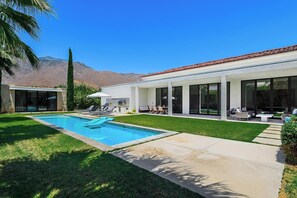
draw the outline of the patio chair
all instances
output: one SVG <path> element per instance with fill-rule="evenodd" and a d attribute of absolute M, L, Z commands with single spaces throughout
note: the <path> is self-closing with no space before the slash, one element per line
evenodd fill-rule
<path fill-rule="evenodd" d="M 117 107 L 114 106 L 112 107 L 108 107 L 108 109 L 104 111 L 99 111 L 99 115 L 108 115 L 113 113 L 113 110 Z"/>
<path fill-rule="evenodd" d="M 157 107 L 155 106 L 153 106 L 152 111 L 152 113 L 159 113 L 159 111 Z"/>
<path fill-rule="evenodd" d="M 283 123 L 285 123 L 291 120 L 291 114 L 284 114 L 281 116 L 281 120 L 282 118 Z M 295 109 L 292 111 L 292 115 L 293 115 L 297 116 L 297 109 Z"/>
<path fill-rule="evenodd" d="M 158 107 L 159 113 L 161 113 L 165 114 L 165 111 L 162 106 L 160 106 Z"/>
<path fill-rule="evenodd" d="M 236 112 L 236 118 L 239 119 L 246 119 L 248 121 L 250 118 L 251 120 L 251 115 L 247 112 Z"/>
<path fill-rule="evenodd" d="M 80 113 L 92 111 L 95 106 L 93 105 L 92 105 L 86 109 L 82 110 L 81 110 L 77 113 Z"/>

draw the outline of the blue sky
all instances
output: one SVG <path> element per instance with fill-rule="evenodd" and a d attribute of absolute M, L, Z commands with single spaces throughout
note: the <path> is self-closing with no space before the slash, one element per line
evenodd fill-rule
<path fill-rule="evenodd" d="M 186 65 L 258 51 L 290 45 L 297 44 L 297 0 L 248 0 L 213 0 L 209 1 L 195 0 L 104 0 L 86 0 L 82 1 L 72 0 L 51 0 L 58 17 L 39 17 L 38 19 L 41 29 L 39 41 L 33 41 L 24 35 L 24 38 L 39 56 L 50 56 L 67 59 L 68 47 L 72 48 L 75 60 L 82 62 L 98 70 L 108 70 L 126 73 L 132 72 L 137 73 L 149 73 Z"/>

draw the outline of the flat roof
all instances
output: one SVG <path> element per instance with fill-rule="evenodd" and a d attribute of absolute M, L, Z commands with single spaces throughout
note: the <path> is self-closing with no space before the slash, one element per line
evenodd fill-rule
<path fill-rule="evenodd" d="M 46 88 L 38 87 L 34 87 L 20 86 L 10 85 L 10 88 L 8 89 L 13 90 L 17 90 L 32 91 L 46 91 L 57 92 L 61 92 L 64 90 L 61 88 Z"/>
<path fill-rule="evenodd" d="M 293 46 L 289 46 L 280 48 L 272 49 L 264 51 L 252 53 L 247 54 L 238 56 L 231 57 L 217 60 L 205 62 L 192 65 L 184 66 L 170 69 L 159 72 L 152 73 L 145 75 L 141 76 L 143 77 L 147 77 L 152 76 L 165 74 L 170 73 L 187 70 L 210 66 L 215 65 L 232 62 L 249 59 L 261 57 L 278 54 L 287 52 L 296 51 L 297 51 L 297 45 L 291 45 Z"/>

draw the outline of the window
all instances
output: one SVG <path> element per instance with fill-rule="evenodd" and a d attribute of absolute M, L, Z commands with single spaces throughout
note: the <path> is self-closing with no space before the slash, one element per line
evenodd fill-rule
<path fill-rule="evenodd" d="M 27 111 L 27 105 L 26 101 L 27 103 L 26 96 L 27 92 L 25 91 L 15 91 L 15 111 L 18 112 L 23 112 Z"/>
<path fill-rule="evenodd" d="M 172 100 L 173 106 L 173 113 L 182 113 L 182 87 L 180 86 L 178 87 L 173 87 L 173 91 L 172 96 L 173 96 Z"/>
<path fill-rule="evenodd" d="M 199 85 L 191 85 L 190 88 L 190 114 L 198 114 L 199 112 L 199 95 L 198 93 Z"/>
<path fill-rule="evenodd" d="M 173 113 L 182 113 L 182 87 L 173 87 L 172 90 L 172 100 L 173 108 L 172 106 Z M 168 106 L 168 88 L 157 88 L 156 91 L 156 106 Z"/>
<path fill-rule="evenodd" d="M 27 91 L 27 111 L 29 112 L 33 112 L 37 111 L 37 92 L 35 91 Z"/>
<path fill-rule="evenodd" d="M 57 92 L 34 91 L 26 91 L 16 90 L 15 93 L 15 111 L 18 112 L 27 112 L 46 111 L 56 111 L 57 109 Z"/>
<path fill-rule="evenodd" d="M 247 107 L 249 111 L 250 109 L 256 113 L 265 113 L 280 114 L 284 112 L 292 112 L 295 107 L 296 109 L 297 103 L 297 76 L 293 77 L 285 77 L 266 79 L 254 80 L 246 81 L 242 81 L 242 100 L 241 107 Z"/>
<path fill-rule="evenodd" d="M 290 102 L 290 106 L 291 106 L 290 110 L 291 112 L 295 109 L 297 108 L 297 77 L 291 77 L 290 80 L 290 90 L 289 94 L 291 99 Z"/>
<path fill-rule="evenodd" d="M 255 96 L 254 98 L 255 93 L 255 89 L 256 89 L 255 85 L 255 81 L 246 81 L 242 82 L 242 97 L 241 107 L 246 107 L 248 111 L 255 111 Z"/>
<path fill-rule="evenodd" d="M 221 102 L 221 98 L 220 96 L 221 92 L 220 83 L 212 83 L 214 84 L 196 85 L 191 85 L 190 88 L 190 114 L 199 114 L 216 115 L 220 115 Z M 230 84 L 231 83 L 227 82 L 227 108 L 230 108 Z"/>
<path fill-rule="evenodd" d="M 272 111 L 275 112 L 288 112 L 289 110 L 289 98 L 288 81 L 289 83 L 288 78 L 275 78 L 277 79 L 273 79 L 273 107 Z"/>

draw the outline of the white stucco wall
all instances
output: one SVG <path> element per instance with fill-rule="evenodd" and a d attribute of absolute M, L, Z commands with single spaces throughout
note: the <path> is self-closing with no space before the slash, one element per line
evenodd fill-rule
<path fill-rule="evenodd" d="M 183 114 L 189 114 L 189 85 L 183 85 L 182 87 L 182 91 L 183 95 L 182 93 L 183 99 L 182 97 L 183 105 Z"/>
<path fill-rule="evenodd" d="M 139 106 L 147 106 L 148 104 L 148 89 L 146 88 L 140 88 L 139 91 L 139 101 L 140 99 L 139 104 Z"/>
<path fill-rule="evenodd" d="M 102 92 L 108 94 L 112 96 L 112 98 L 127 98 L 131 99 L 131 86 L 129 85 L 120 85 L 118 86 L 103 87 L 102 89 Z M 106 98 L 102 98 L 101 101 L 102 104 L 105 104 L 106 102 Z"/>
<path fill-rule="evenodd" d="M 156 104 L 156 88 L 148 88 L 148 104 L 151 108 L 151 106 L 155 106 Z"/>
<path fill-rule="evenodd" d="M 229 81 L 230 83 L 230 108 L 234 108 L 241 107 L 241 81 L 236 79 L 233 79 Z"/>

